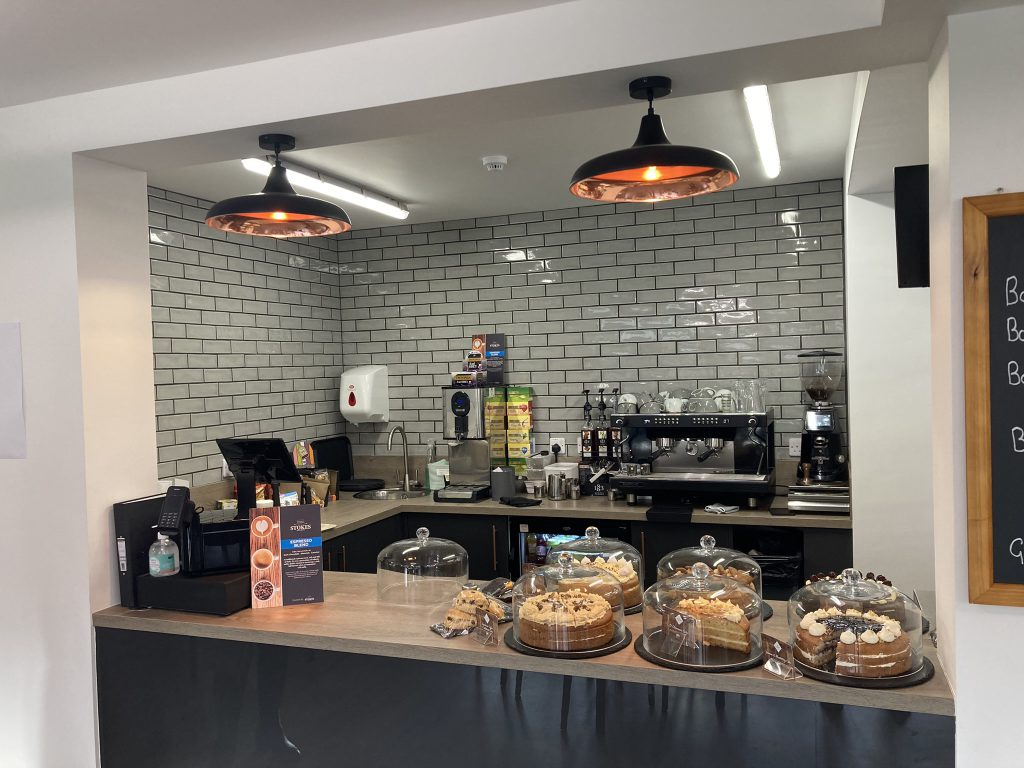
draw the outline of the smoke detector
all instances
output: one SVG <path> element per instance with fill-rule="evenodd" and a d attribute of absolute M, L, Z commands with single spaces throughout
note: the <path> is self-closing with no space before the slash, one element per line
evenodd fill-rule
<path fill-rule="evenodd" d="M 486 156 L 481 159 L 484 166 L 487 171 L 503 171 L 509 162 L 507 156 L 497 155 Z"/>

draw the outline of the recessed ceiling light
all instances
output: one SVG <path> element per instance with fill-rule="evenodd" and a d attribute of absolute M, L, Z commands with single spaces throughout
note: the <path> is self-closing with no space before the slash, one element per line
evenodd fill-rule
<path fill-rule="evenodd" d="M 749 117 L 763 168 L 766 176 L 771 179 L 777 178 L 781 172 L 781 164 L 770 101 L 767 86 L 762 84 L 746 87 L 743 92 Z"/>

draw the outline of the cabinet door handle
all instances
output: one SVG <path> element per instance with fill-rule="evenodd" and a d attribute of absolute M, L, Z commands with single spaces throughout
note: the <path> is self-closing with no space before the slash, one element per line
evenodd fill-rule
<path fill-rule="evenodd" d="M 341 569 L 343 572 L 347 572 L 347 557 L 346 546 L 342 545 L 341 549 L 342 559 L 342 565 Z"/>
<path fill-rule="evenodd" d="M 498 557 L 497 548 L 497 529 L 496 525 L 492 524 L 492 554 L 493 552 L 492 568 L 495 573 L 497 572 Z"/>
<path fill-rule="evenodd" d="M 641 530 L 641 557 L 645 564 L 647 560 L 646 551 L 646 539 L 645 532 Z"/>

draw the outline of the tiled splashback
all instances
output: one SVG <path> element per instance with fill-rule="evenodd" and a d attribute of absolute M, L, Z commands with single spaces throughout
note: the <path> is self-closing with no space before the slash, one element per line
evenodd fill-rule
<path fill-rule="evenodd" d="M 344 365 L 387 364 L 391 375 L 391 420 L 403 423 L 412 441 L 421 446 L 439 435 L 439 388 L 459 365 L 474 331 L 507 333 L 509 383 L 533 386 L 538 446 L 553 436 L 573 437 L 582 422 L 582 389 L 603 382 L 627 390 L 639 381 L 679 382 L 688 387 L 756 377 L 766 379 L 777 414 L 776 440 L 782 454 L 788 438 L 800 434 L 802 411 L 797 352 L 822 347 L 844 352 L 844 296 L 841 180 L 831 180 L 731 191 L 654 206 L 605 205 L 355 231 L 339 238 Z M 359 452 L 384 452 L 384 428 L 345 426 Z"/>
<path fill-rule="evenodd" d="M 209 202 L 150 188 L 150 243 L 159 471 L 160 478 L 185 477 L 197 485 L 221 479 L 221 458 L 214 439 L 221 437 L 278 436 L 288 441 L 338 434 L 341 420 L 337 402 L 341 347 L 337 242 L 330 239 L 292 241 L 231 235 L 207 228 L 202 222 Z"/>
<path fill-rule="evenodd" d="M 386 453 L 386 427 L 344 425 L 337 413 L 337 375 L 343 367 L 387 363 L 391 376 L 391 420 L 405 426 L 414 452 L 423 453 L 429 439 L 440 439 L 439 388 L 459 366 L 473 332 L 505 332 L 508 346 L 507 382 L 533 386 L 538 445 L 557 435 L 573 438 L 582 421 L 582 389 L 603 382 L 627 390 L 640 381 L 676 382 L 691 387 L 757 376 L 767 380 L 777 415 L 777 447 L 800 432 L 802 408 L 796 353 L 811 348 L 845 349 L 841 180 L 831 180 L 731 191 L 654 206 L 604 205 L 355 231 L 339 237 L 300 242 L 229 236 L 201 224 L 207 202 L 159 190 L 150 190 L 154 330 L 160 477 L 185 476 L 200 484 L 219 478 L 220 460 L 213 439 L 222 436 L 274 435 L 293 440 L 347 432 L 357 453 Z"/>

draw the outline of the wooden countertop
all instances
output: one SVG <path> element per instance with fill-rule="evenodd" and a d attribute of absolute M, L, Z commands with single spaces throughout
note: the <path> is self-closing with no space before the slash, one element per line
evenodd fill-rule
<path fill-rule="evenodd" d="M 543 500 L 540 505 L 526 508 L 516 508 L 501 504 L 493 498 L 476 503 L 437 503 L 429 496 L 405 500 L 383 501 L 355 499 L 353 494 L 343 494 L 339 500 L 328 505 L 323 512 L 321 522 L 337 526 L 324 532 L 324 538 L 329 539 L 403 512 L 463 513 L 467 514 L 527 517 L 551 517 L 601 520 L 646 521 L 646 506 L 630 506 L 623 502 L 613 502 L 604 497 L 585 497 L 578 500 L 557 501 Z M 691 522 L 702 524 L 745 525 L 811 528 L 849 529 L 853 526 L 849 516 L 799 514 L 792 516 L 774 516 L 766 509 L 743 510 L 727 515 L 710 514 L 702 509 L 694 510 Z"/>
<path fill-rule="evenodd" d="M 954 714 L 954 698 L 929 642 L 924 651 L 936 667 L 935 678 L 922 685 L 896 690 L 869 690 L 830 685 L 806 678 L 794 681 L 782 681 L 759 668 L 739 672 L 717 674 L 670 670 L 645 661 L 630 647 L 608 656 L 584 660 L 562 660 L 527 656 L 513 651 L 500 642 L 497 647 L 484 647 L 468 636 L 445 640 L 427 628 L 443 616 L 444 608 L 396 607 L 378 602 L 374 574 L 325 573 L 325 604 L 242 611 L 227 618 L 158 610 L 132 610 L 117 606 L 93 614 L 95 627 L 173 634 L 447 663 L 768 696 L 949 716 Z M 788 638 L 785 604 L 773 603 L 776 615 L 763 626 L 766 633 Z M 635 638 L 642 633 L 642 616 L 625 617 Z"/>

